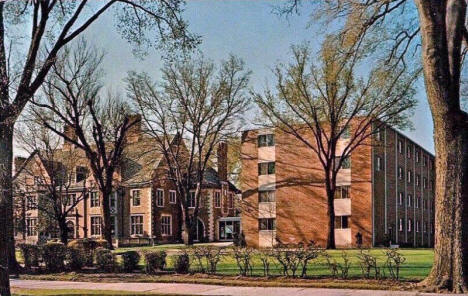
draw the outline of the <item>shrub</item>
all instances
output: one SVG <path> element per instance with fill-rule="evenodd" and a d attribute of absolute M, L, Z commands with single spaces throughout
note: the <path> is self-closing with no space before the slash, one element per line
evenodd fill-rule
<path fill-rule="evenodd" d="M 48 271 L 51 272 L 56 272 L 63 271 L 64 267 L 64 262 L 66 258 L 67 254 L 67 247 L 61 243 L 48 243 L 42 246 L 42 257 Z"/>
<path fill-rule="evenodd" d="M 369 251 L 370 250 L 365 251 L 361 249 L 359 254 L 357 256 L 360 261 L 360 265 L 362 273 L 365 278 L 370 278 L 372 271 L 374 272 L 374 278 L 376 279 L 380 277 L 380 268 L 377 263 L 377 259 L 376 257 L 371 255 Z"/>
<path fill-rule="evenodd" d="M 144 254 L 145 262 L 145 272 L 148 274 L 154 274 L 158 272 L 158 271 L 162 271 L 166 265 L 166 257 L 167 255 L 165 251 L 157 251 L 153 252 L 147 252 Z"/>
<path fill-rule="evenodd" d="M 263 270 L 264 276 L 269 276 L 270 274 L 270 269 L 271 263 L 272 263 L 274 258 L 272 249 L 261 249 L 263 250 L 258 250 L 258 256 L 263 266 Z"/>
<path fill-rule="evenodd" d="M 25 244 L 20 244 L 19 247 L 23 256 L 25 265 L 26 268 L 37 267 L 39 263 L 40 254 L 40 250 L 38 246 L 37 245 Z"/>
<path fill-rule="evenodd" d="M 387 260 L 385 264 L 385 265 L 388 269 L 391 277 L 392 277 L 392 279 L 398 280 L 401 266 L 406 260 L 406 258 L 400 253 L 397 250 L 393 249 L 387 249 L 385 252 L 386 257 L 387 255 Z"/>
<path fill-rule="evenodd" d="M 93 242 L 95 242 L 95 248 L 106 248 L 108 247 L 107 242 L 108 241 L 101 239 L 99 239 Z"/>
<path fill-rule="evenodd" d="M 99 268 L 100 269 L 107 272 L 111 272 L 114 271 L 115 267 L 115 259 L 114 255 L 110 250 L 103 248 L 97 248 L 95 251 L 96 259 L 96 263 Z"/>
<path fill-rule="evenodd" d="M 140 254 L 136 251 L 127 251 L 120 256 L 122 256 L 123 270 L 126 272 L 131 272 L 137 269 L 140 258 Z"/>
<path fill-rule="evenodd" d="M 237 265 L 239 269 L 239 274 L 243 276 L 247 276 L 248 274 L 252 275 L 252 257 L 254 250 L 255 249 L 250 248 L 240 247 L 234 246 L 233 249 L 234 258 L 235 258 Z"/>
<path fill-rule="evenodd" d="M 67 255 L 68 267 L 72 270 L 80 270 L 85 266 L 87 262 L 89 257 L 83 249 L 77 248 L 69 248 L 71 247 L 67 248 Z M 91 258 L 92 260 L 92 255 Z"/>
<path fill-rule="evenodd" d="M 78 249 L 82 250 L 84 255 L 86 258 L 85 266 L 93 266 L 94 252 L 98 246 L 97 241 L 92 239 L 84 238 L 85 239 L 80 239 L 74 240 L 68 243 L 68 247 L 71 248 Z"/>
<path fill-rule="evenodd" d="M 184 254 L 178 255 L 175 256 L 174 267 L 176 273 L 181 274 L 186 274 L 189 272 L 190 266 L 190 258 L 189 254 L 185 253 Z"/>
<path fill-rule="evenodd" d="M 216 247 L 212 246 L 203 246 L 199 247 L 195 247 L 191 250 L 193 255 L 196 259 L 199 266 L 201 272 L 216 273 L 217 265 L 222 258 L 222 254 L 223 248 Z M 203 260 L 205 263 L 204 265 Z"/>
<path fill-rule="evenodd" d="M 302 243 L 296 244 L 283 244 L 279 243 L 272 251 L 272 256 L 279 262 L 282 267 L 284 275 L 296 277 L 298 271 L 301 267 L 301 276 L 304 277 L 307 275 L 307 266 L 310 261 L 317 258 L 323 251 L 321 248 L 316 247 L 314 242 L 311 241 L 306 245 Z"/>
<path fill-rule="evenodd" d="M 326 259 L 327 260 L 327 264 L 331 272 L 333 277 L 337 278 L 339 274 L 343 280 L 348 278 L 349 270 L 351 265 L 347 253 L 343 251 L 341 256 L 343 260 L 342 264 L 339 263 L 334 259 L 327 253 L 322 254 Z"/>

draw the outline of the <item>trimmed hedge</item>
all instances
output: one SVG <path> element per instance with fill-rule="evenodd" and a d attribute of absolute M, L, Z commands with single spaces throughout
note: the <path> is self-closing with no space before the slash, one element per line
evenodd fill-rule
<path fill-rule="evenodd" d="M 65 266 L 64 262 L 66 258 L 67 254 L 67 247 L 61 243 L 48 243 L 42 246 L 42 254 L 43 260 L 46 266 L 46 270 L 50 272 L 59 272 L 63 271 Z"/>
<path fill-rule="evenodd" d="M 40 250 L 39 246 L 30 244 L 20 244 L 18 247 L 20 248 L 22 255 L 24 259 L 25 267 L 29 269 L 29 268 L 34 267 L 38 267 L 41 254 L 40 255 Z"/>
<path fill-rule="evenodd" d="M 159 271 L 162 271 L 166 265 L 166 259 L 167 255 L 165 251 L 156 251 L 154 252 L 147 252 L 144 254 L 145 262 L 145 272 L 148 274 L 155 274 Z"/>
<path fill-rule="evenodd" d="M 113 253 L 109 250 L 104 248 L 97 248 L 95 251 L 96 259 L 96 263 L 99 268 L 100 269 L 107 272 L 113 272 L 115 269 L 115 257 Z"/>
<path fill-rule="evenodd" d="M 127 272 L 131 272 L 138 268 L 138 264 L 140 259 L 140 254 L 136 251 L 128 251 L 122 254 L 121 253 L 123 267 L 122 265 L 122 267 L 123 271 Z"/>

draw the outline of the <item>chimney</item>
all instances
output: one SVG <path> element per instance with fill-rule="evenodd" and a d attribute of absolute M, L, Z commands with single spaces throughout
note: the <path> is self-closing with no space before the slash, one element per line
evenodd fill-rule
<path fill-rule="evenodd" d="M 131 125 L 128 131 L 127 132 L 127 140 L 130 144 L 131 143 L 137 142 L 140 138 L 142 131 L 141 127 L 142 125 L 142 118 L 140 114 L 134 114 L 128 116 L 129 120 L 129 124 Z"/>
<path fill-rule="evenodd" d="M 71 139 L 76 140 L 77 140 L 77 135 L 76 137 L 75 131 L 73 127 L 69 125 L 65 125 L 63 131 L 64 135 Z M 73 143 L 65 139 L 64 142 L 63 146 L 63 150 L 69 151 L 73 149 L 74 145 Z"/>
<path fill-rule="evenodd" d="M 217 157 L 218 175 L 220 181 L 227 181 L 227 157 L 228 147 L 226 142 L 220 142 L 218 145 L 217 153 Z"/>

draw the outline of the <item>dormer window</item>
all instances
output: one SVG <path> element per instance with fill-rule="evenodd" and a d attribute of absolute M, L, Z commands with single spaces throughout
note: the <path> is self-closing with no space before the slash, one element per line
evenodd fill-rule
<path fill-rule="evenodd" d="M 81 182 L 85 180 L 87 176 L 87 168 L 82 166 L 77 166 L 76 169 L 76 177 L 75 179 L 76 183 L 77 183 Z"/>

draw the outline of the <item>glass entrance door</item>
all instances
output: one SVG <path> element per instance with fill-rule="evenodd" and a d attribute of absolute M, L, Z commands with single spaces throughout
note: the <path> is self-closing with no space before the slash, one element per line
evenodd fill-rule
<path fill-rule="evenodd" d="M 240 222 L 238 221 L 219 221 L 219 240 L 233 240 L 236 234 L 238 234 L 240 230 Z"/>

